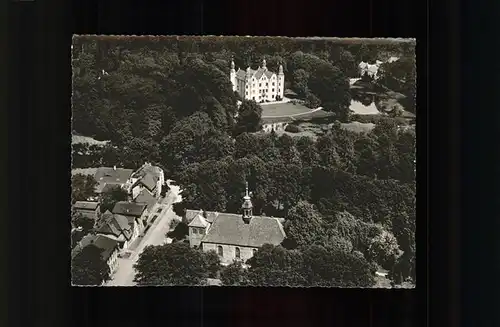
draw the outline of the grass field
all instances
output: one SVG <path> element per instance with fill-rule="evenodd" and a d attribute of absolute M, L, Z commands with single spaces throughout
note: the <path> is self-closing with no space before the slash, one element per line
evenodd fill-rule
<path fill-rule="evenodd" d="M 110 141 L 100 141 L 96 140 L 91 137 L 84 136 L 78 135 L 72 135 L 72 144 L 79 144 L 83 143 L 91 145 L 99 145 L 103 146 L 105 145 Z"/>
<path fill-rule="evenodd" d="M 262 117 L 273 116 L 271 117 L 278 116 L 290 116 L 307 113 L 312 110 L 301 104 L 283 103 L 279 103 L 277 104 L 261 104 L 262 109 L 263 109 L 262 113 Z"/>

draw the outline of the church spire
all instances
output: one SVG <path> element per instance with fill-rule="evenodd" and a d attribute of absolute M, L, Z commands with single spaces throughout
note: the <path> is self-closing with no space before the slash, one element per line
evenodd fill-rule
<path fill-rule="evenodd" d="M 242 217 L 245 223 L 249 223 L 252 218 L 252 212 L 253 204 L 252 204 L 250 195 L 248 189 L 248 182 L 246 182 L 245 185 L 245 195 L 243 199 L 244 200 L 242 205 L 243 213 L 243 217 Z"/>

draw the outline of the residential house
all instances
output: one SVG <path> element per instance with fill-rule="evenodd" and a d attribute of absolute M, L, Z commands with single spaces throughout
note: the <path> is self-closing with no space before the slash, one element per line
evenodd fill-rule
<path fill-rule="evenodd" d="M 121 250 L 128 248 L 131 243 L 134 242 L 139 235 L 140 234 L 139 225 L 135 218 L 131 216 L 127 217 L 119 214 L 114 214 L 109 211 L 106 211 L 97 225 L 95 229 L 96 233 L 110 238 L 119 242 Z"/>
<path fill-rule="evenodd" d="M 109 272 L 111 276 L 116 270 L 118 266 L 117 258 L 120 251 L 119 242 L 110 238 L 100 235 L 88 234 L 90 235 L 86 235 L 72 251 L 71 255 L 72 259 L 86 247 L 92 244 L 99 248 L 103 250 L 101 254 L 102 260 L 107 263 L 109 267 Z"/>
<path fill-rule="evenodd" d="M 121 201 L 116 203 L 112 211 L 113 215 L 114 214 L 122 215 L 128 218 L 135 219 L 139 228 L 141 233 L 144 229 L 148 214 L 147 210 L 147 205 L 143 203 L 138 203 L 125 201 Z"/>
<path fill-rule="evenodd" d="M 156 166 L 151 165 L 151 164 L 147 162 L 131 175 L 131 187 L 129 191 L 131 194 L 133 200 L 145 189 L 149 191 L 154 197 L 159 198 L 161 194 L 162 188 L 165 182 L 164 173 L 162 169 Z"/>
<path fill-rule="evenodd" d="M 102 167 L 98 168 L 94 176 L 95 180 L 97 181 L 96 192 L 98 194 L 117 186 L 127 189 L 129 188 L 131 183 L 130 179 L 133 173 L 132 169 L 117 168 L 116 166 L 112 167 Z"/>
<path fill-rule="evenodd" d="M 249 67 L 245 70 L 239 69 L 236 72 L 234 61 L 231 61 L 230 76 L 230 80 L 233 86 L 233 91 L 238 92 L 241 98 L 258 102 L 267 102 L 276 101 L 283 98 L 284 88 L 284 74 L 282 65 L 279 66 L 279 71 L 277 74 L 268 70 L 265 59 L 264 59 L 261 66 L 257 70 L 253 70 Z"/>
<path fill-rule="evenodd" d="M 83 217 L 95 220 L 96 222 L 99 218 L 99 213 L 100 205 L 98 202 L 78 201 L 73 205 L 73 212 L 81 214 Z"/>
<path fill-rule="evenodd" d="M 247 185 L 246 193 L 242 207 L 242 215 L 226 213 L 200 212 L 193 218 L 189 224 L 189 235 L 190 245 L 194 247 L 199 245 L 205 251 L 215 250 L 221 258 L 221 264 L 226 265 L 236 260 L 244 262 L 251 258 L 260 247 L 265 244 L 279 245 L 285 239 L 286 235 L 283 228 L 281 218 L 258 216 L 252 216 L 252 210 L 253 206 L 249 194 Z"/>

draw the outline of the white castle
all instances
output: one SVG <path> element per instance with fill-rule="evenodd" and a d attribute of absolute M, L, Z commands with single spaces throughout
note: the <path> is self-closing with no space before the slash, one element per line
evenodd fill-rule
<path fill-rule="evenodd" d="M 234 61 L 231 61 L 230 79 L 233 86 L 233 91 L 237 91 L 243 99 L 250 100 L 254 100 L 257 102 L 270 102 L 283 99 L 284 89 L 284 79 L 283 66 L 280 64 L 278 74 L 267 70 L 265 58 L 261 66 L 257 70 L 253 70 L 249 67 L 245 70 L 238 69 L 236 72 Z"/>

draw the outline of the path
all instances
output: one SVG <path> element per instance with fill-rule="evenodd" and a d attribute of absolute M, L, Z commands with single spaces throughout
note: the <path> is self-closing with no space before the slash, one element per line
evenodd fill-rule
<path fill-rule="evenodd" d="M 171 220 L 176 216 L 172 209 L 172 204 L 181 201 L 180 191 L 179 186 L 171 185 L 169 179 L 166 184 L 170 186 L 170 191 L 158 206 L 164 208 L 145 235 L 139 242 L 139 244 L 134 244 L 134 250 L 128 249 L 131 254 L 128 258 L 118 258 L 118 268 L 110 281 L 105 286 L 134 286 L 135 284 L 133 280 L 135 276 L 135 271 L 133 267 L 137 261 L 140 253 L 144 250 L 144 248 L 150 245 L 156 246 L 164 243 L 166 239 L 165 235 L 168 231 Z"/>
<path fill-rule="evenodd" d="M 318 108 L 313 109 L 307 112 L 300 113 L 289 115 L 271 116 L 263 116 L 260 118 L 284 118 L 293 117 L 297 116 L 310 114 L 312 113 L 323 109 L 322 107 L 318 107 Z"/>

